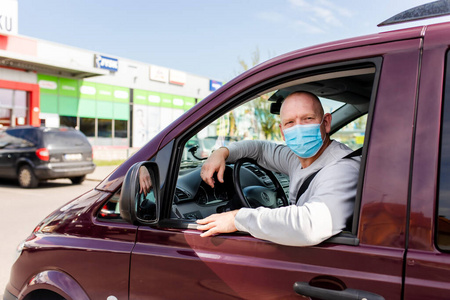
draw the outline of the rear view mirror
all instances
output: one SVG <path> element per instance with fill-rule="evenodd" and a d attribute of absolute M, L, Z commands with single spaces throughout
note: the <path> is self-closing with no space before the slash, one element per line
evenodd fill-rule
<path fill-rule="evenodd" d="M 119 201 L 121 218 L 132 224 L 156 224 L 159 220 L 159 212 L 160 208 L 159 197 L 159 171 L 156 163 L 147 161 L 134 164 L 128 171 L 125 176 Z M 139 179 L 142 175 L 142 171 L 148 171 L 151 183 L 150 182 L 151 187 L 147 194 L 140 192 L 141 188 Z"/>

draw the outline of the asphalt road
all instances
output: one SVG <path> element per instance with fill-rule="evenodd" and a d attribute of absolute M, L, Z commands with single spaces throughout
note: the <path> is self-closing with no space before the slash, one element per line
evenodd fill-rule
<path fill-rule="evenodd" d="M 7 181 L 0 178 L 0 235 L 1 239 L 0 244 L 0 299 L 3 299 L 3 293 L 10 276 L 10 269 L 15 259 L 16 248 L 18 244 L 28 236 L 39 222 L 52 212 L 77 196 L 85 192 L 94 188 L 98 183 L 98 181 L 92 180 L 86 180 L 80 185 L 72 185 L 69 179 L 63 179 L 50 181 L 43 183 L 36 189 L 21 189 L 15 181 Z"/>

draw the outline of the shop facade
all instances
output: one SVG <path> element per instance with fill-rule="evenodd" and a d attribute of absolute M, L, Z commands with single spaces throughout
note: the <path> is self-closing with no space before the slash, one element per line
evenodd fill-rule
<path fill-rule="evenodd" d="M 0 80 L 0 127 L 6 127 L 24 125 L 28 124 L 37 126 L 39 123 L 39 96 L 40 90 L 37 84 Z"/>
<path fill-rule="evenodd" d="M 179 116 L 196 104 L 198 99 L 192 97 L 112 85 L 83 80 L 71 79 L 41 74 L 37 74 L 37 79 L 39 88 L 40 104 L 40 111 L 39 115 L 40 125 L 51 127 L 59 127 L 64 126 L 76 128 L 83 132 L 94 146 L 113 146 L 140 147 Z"/>
<path fill-rule="evenodd" d="M 17 0 L 3 0 L 0 4 L 0 12 L 9 25 L 0 29 L 0 130 L 5 128 L 24 125 L 57 127 L 64 126 L 77 128 L 86 135 L 94 147 L 140 147 L 183 113 L 222 85 L 219 81 L 181 71 L 123 58 L 19 35 L 17 31 Z"/>

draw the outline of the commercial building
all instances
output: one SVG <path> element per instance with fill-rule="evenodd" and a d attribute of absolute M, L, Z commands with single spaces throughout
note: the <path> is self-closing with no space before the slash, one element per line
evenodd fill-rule
<path fill-rule="evenodd" d="M 87 136 L 94 147 L 106 147 L 117 148 L 140 147 L 163 128 L 213 91 L 221 86 L 220 82 L 201 76 L 116 56 L 108 53 L 99 53 L 24 36 L 18 35 L 18 9 L 17 0 L 1 0 L 0 8 L 0 127 L 24 125 L 59 127 L 57 126 L 69 126 L 77 128 Z"/>

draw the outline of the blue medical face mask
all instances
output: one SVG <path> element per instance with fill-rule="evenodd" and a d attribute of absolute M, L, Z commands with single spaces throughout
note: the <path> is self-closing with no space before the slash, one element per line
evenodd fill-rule
<path fill-rule="evenodd" d="M 311 124 L 301 125 L 299 124 L 283 130 L 284 135 L 287 146 L 298 156 L 302 158 L 308 158 L 312 157 L 318 153 L 323 144 L 323 141 L 320 130 L 320 127 L 323 121 L 319 124 Z"/>

